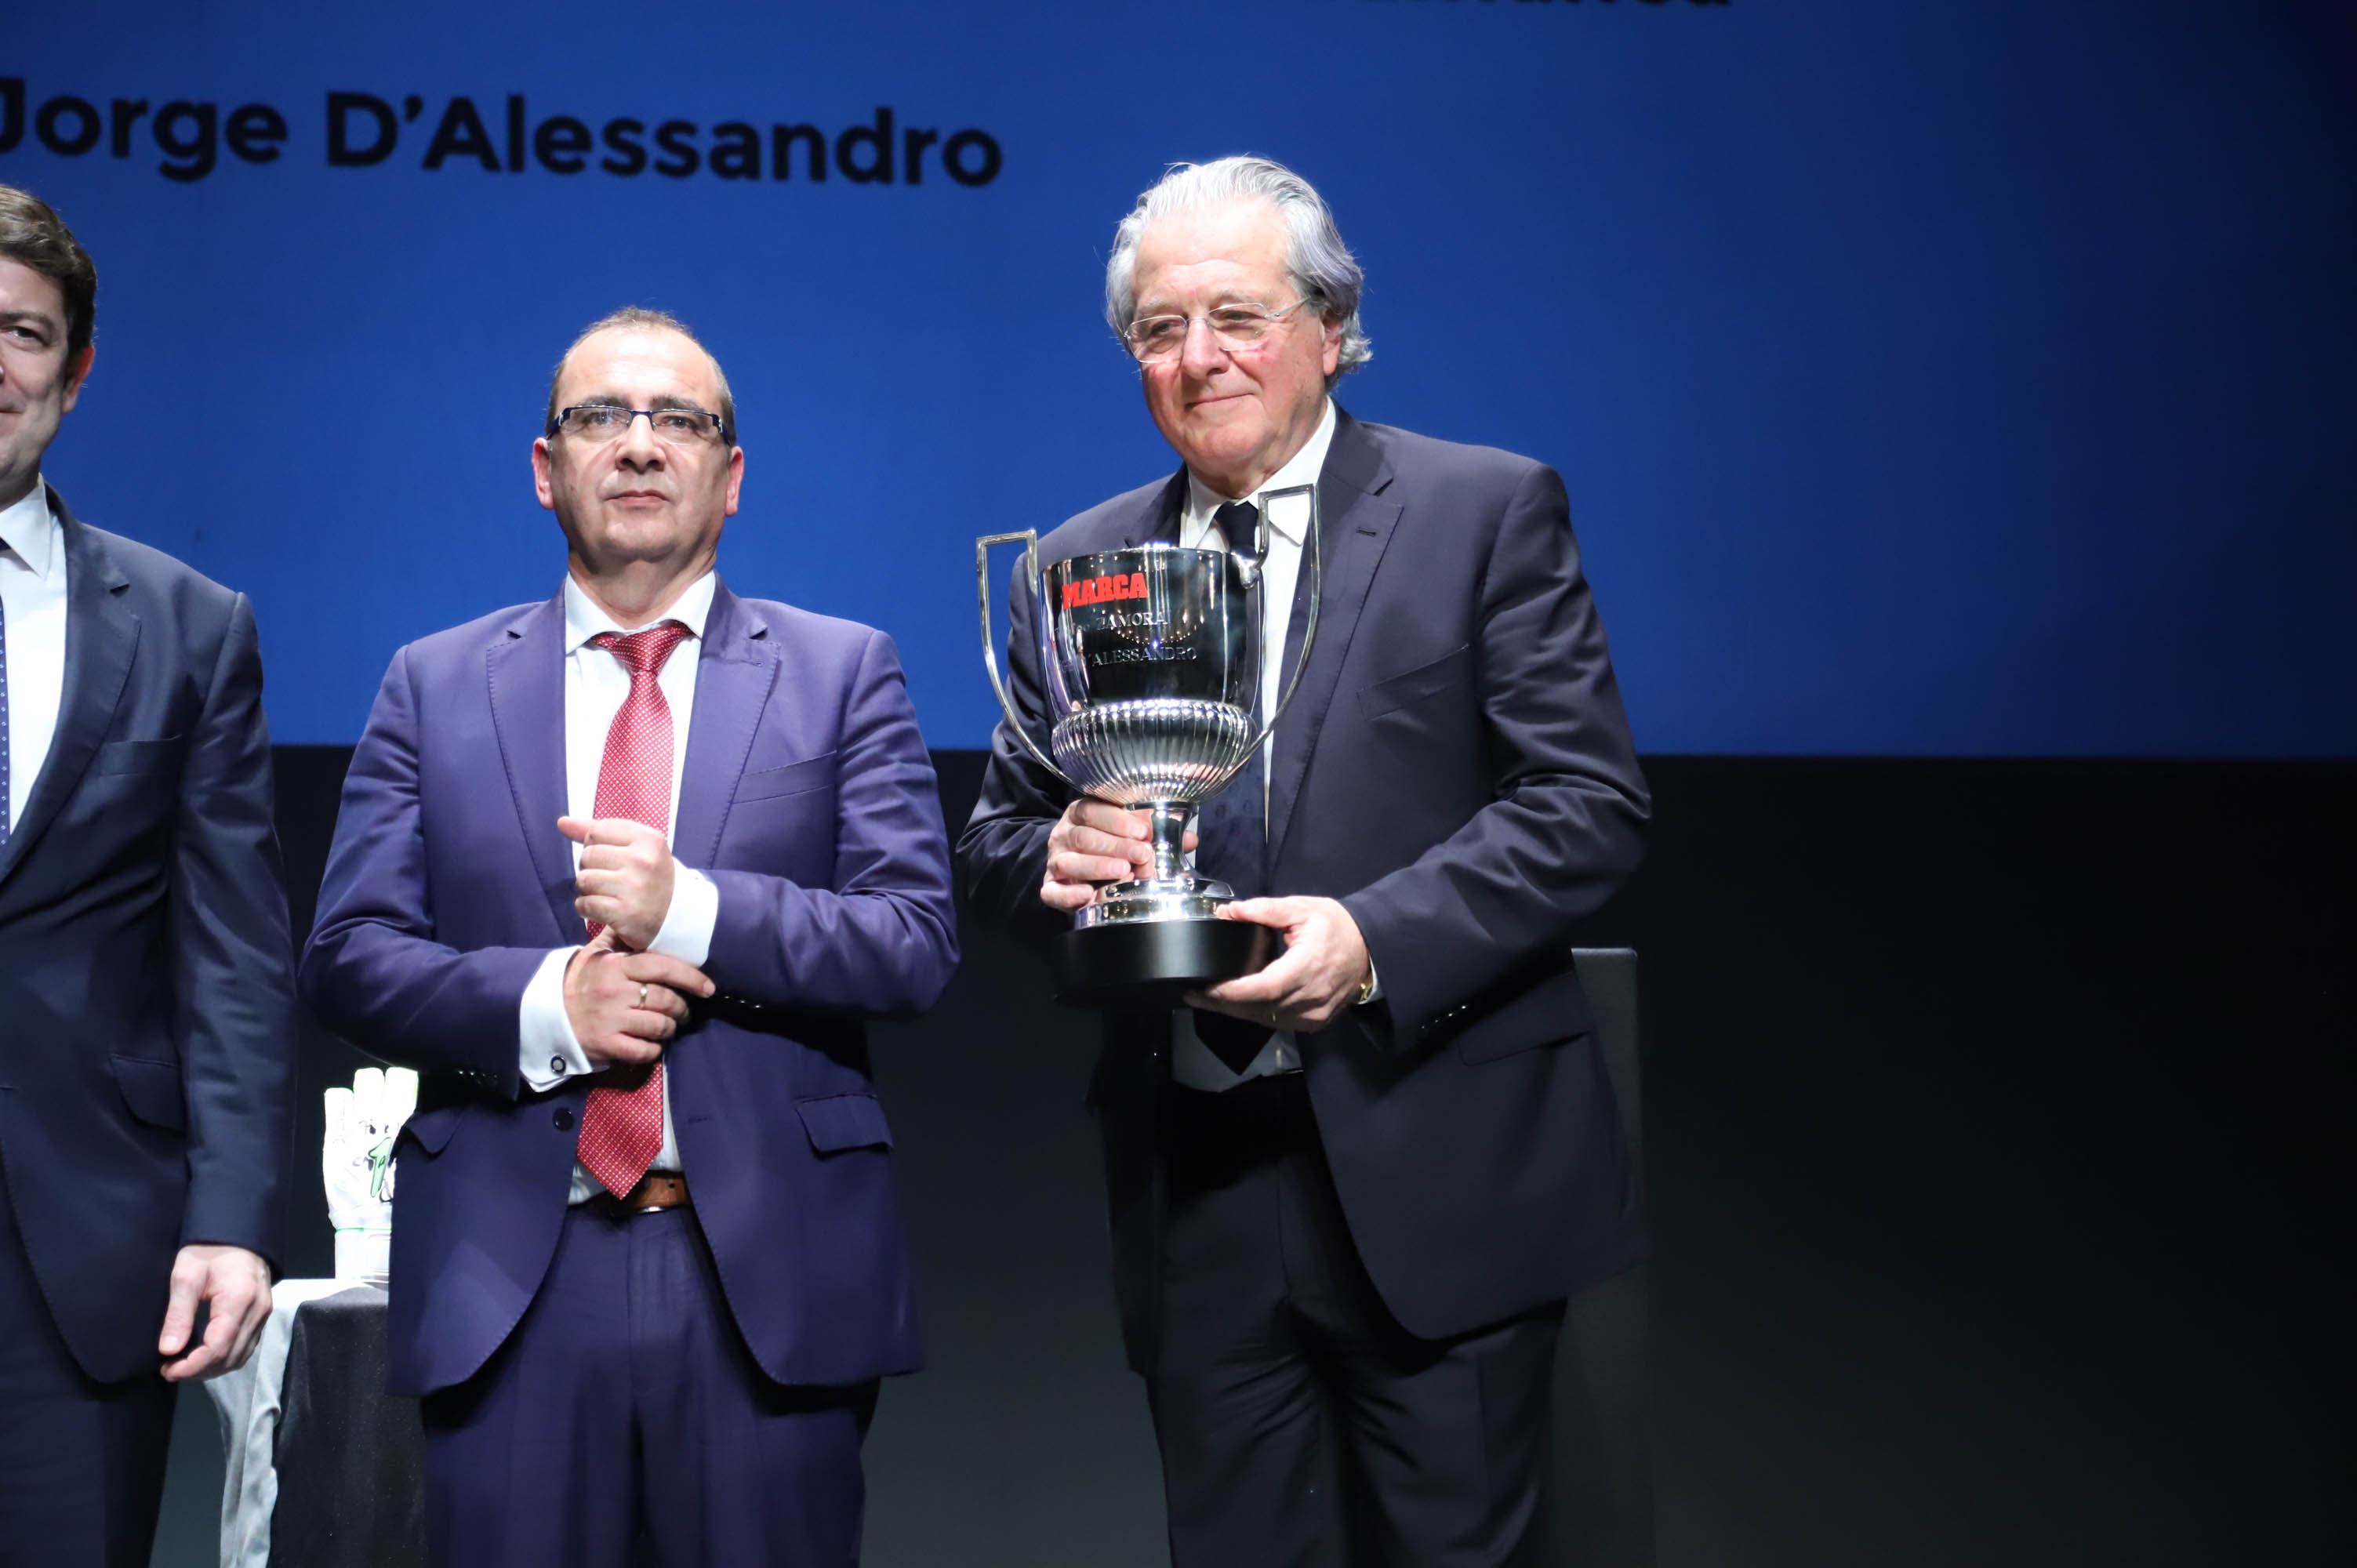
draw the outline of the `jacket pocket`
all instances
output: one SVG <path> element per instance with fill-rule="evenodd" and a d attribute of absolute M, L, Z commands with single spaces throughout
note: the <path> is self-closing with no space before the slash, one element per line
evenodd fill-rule
<path fill-rule="evenodd" d="M 1362 716 L 1370 720 L 1452 690 L 1461 690 L 1469 684 L 1472 667 L 1472 650 L 1467 643 L 1435 660 L 1360 689 L 1358 699 Z"/>
<path fill-rule="evenodd" d="M 102 746 L 94 755 L 90 770 L 96 775 L 132 775 L 177 771 L 185 749 L 185 736 L 153 739 L 114 741 Z"/>
<path fill-rule="evenodd" d="M 461 1105 L 447 1105 L 414 1112 L 404 1122 L 401 1136 L 413 1141 L 428 1155 L 438 1155 L 447 1144 L 464 1109 Z"/>
<path fill-rule="evenodd" d="M 733 798 L 737 802 L 776 798 L 806 792 L 831 785 L 834 781 L 837 753 L 830 752 L 777 768 L 750 771 L 741 776 Z"/>
<path fill-rule="evenodd" d="M 186 1101 L 178 1063 L 111 1055 L 109 1065 L 127 1109 L 135 1118 L 153 1127 L 185 1132 L 187 1125 Z"/>
<path fill-rule="evenodd" d="M 862 1147 L 892 1147 L 892 1139 L 879 1101 L 870 1094 L 848 1094 L 798 1101 L 796 1107 L 813 1149 L 823 1155 Z"/>

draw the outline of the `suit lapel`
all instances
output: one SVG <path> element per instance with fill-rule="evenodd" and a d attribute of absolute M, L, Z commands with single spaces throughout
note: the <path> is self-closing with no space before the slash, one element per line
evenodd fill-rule
<path fill-rule="evenodd" d="M 1174 544 L 1179 542 L 1184 502 L 1187 492 L 1188 471 L 1183 465 L 1169 481 L 1124 528 L 1121 548 L 1132 548 L 1153 540 Z"/>
<path fill-rule="evenodd" d="M 574 871 L 570 845 L 555 825 L 567 810 L 564 713 L 564 611 L 561 593 L 511 623 L 485 652 L 491 716 L 519 823 L 562 943 L 576 944 L 586 940 L 586 925 L 575 907 Z"/>
<path fill-rule="evenodd" d="M 1296 801 L 1374 575 L 1400 515 L 1400 505 L 1379 499 L 1393 480 L 1380 447 L 1355 420 L 1338 410 L 1338 424 L 1318 483 L 1319 545 L 1323 554 L 1323 586 L 1315 637 L 1297 691 L 1277 723 L 1272 754 L 1267 828 L 1267 865 L 1273 869 L 1278 863 Z M 1299 658 L 1308 574 L 1306 557 L 1297 590 L 1297 612 L 1288 631 L 1285 671 L 1289 673 Z"/>
<path fill-rule="evenodd" d="M 34 781 L 25 809 L 0 855 L 0 883 L 5 883 L 77 786 L 110 729 L 135 660 L 143 624 L 123 597 L 130 584 L 97 536 L 75 520 L 53 489 L 48 493 L 52 512 L 60 524 L 68 581 L 65 662 L 57 726 L 44 764 Z"/>
<path fill-rule="evenodd" d="M 683 864 L 703 869 L 714 866 L 727 812 L 780 671 L 780 650 L 724 584 L 716 584 L 699 658 L 673 838 L 674 853 Z"/>

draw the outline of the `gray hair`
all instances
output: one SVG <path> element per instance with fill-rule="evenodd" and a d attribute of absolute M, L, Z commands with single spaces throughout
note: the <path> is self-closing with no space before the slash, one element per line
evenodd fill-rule
<path fill-rule="evenodd" d="M 1372 349 L 1358 315 L 1364 274 L 1340 236 L 1327 205 L 1308 182 L 1274 160 L 1249 155 L 1230 156 L 1205 164 L 1175 163 L 1159 181 L 1140 195 L 1134 209 L 1119 224 L 1106 272 L 1106 317 L 1117 336 L 1125 332 L 1135 317 L 1134 266 L 1140 240 L 1150 224 L 1174 213 L 1213 209 L 1243 200 L 1265 200 L 1274 206 L 1286 223 L 1287 238 L 1286 271 L 1295 288 L 1321 318 L 1340 324 L 1340 358 L 1329 384 L 1372 358 Z"/>

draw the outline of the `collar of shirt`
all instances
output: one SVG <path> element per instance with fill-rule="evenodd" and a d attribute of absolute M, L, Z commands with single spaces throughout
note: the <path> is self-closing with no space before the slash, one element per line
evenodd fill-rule
<path fill-rule="evenodd" d="M 61 530 L 47 503 L 45 484 L 37 478 L 29 494 L 0 511 L 0 546 L 13 553 L 37 579 L 46 582 L 57 555 Z"/>
<path fill-rule="evenodd" d="M 565 621 L 565 653 L 570 658 L 593 638 L 606 632 L 625 633 L 643 628 L 624 628 L 595 603 L 569 573 L 564 582 L 563 596 Z M 677 601 L 655 621 L 678 619 L 696 640 L 702 640 L 716 587 L 716 575 L 709 570 L 686 589 Z"/>
<path fill-rule="evenodd" d="M 1305 445 L 1260 487 L 1264 490 L 1318 483 L 1338 421 L 1334 403 L 1327 398 L 1319 423 Z M 1234 499 L 1220 495 L 1190 468 L 1189 472 L 1189 492 L 1181 527 L 1181 542 L 1198 542 L 1207 531 L 1218 508 Z M 1271 507 L 1270 528 L 1297 549 L 1304 542 L 1308 507 L 1297 502 Z"/>

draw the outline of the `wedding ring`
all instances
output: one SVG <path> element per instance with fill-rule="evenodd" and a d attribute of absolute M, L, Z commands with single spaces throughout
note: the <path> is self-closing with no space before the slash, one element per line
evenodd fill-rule
<path fill-rule="evenodd" d="M 648 983 L 640 983 L 636 1006 L 641 1010 L 645 1007 L 648 990 Z"/>

